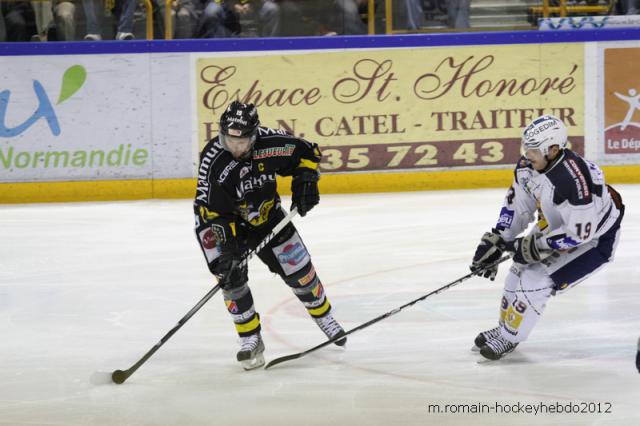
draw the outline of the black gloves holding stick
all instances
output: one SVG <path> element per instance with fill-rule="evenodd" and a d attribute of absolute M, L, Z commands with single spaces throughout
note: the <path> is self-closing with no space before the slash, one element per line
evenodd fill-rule
<path fill-rule="evenodd" d="M 300 168 L 293 173 L 292 188 L 292 208 L 297 207 L 300 216 L 305 216 L 313 207 L 319 203 L 319 197 L 318 182 L 320 177 L 318 172 L 314 170 L 305 168 Z"/>

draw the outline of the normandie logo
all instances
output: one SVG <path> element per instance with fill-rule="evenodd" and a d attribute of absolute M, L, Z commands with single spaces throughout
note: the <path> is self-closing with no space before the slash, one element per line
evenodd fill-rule
<path fill-rule="evenodd" d="M 38 80 L 33 80 L 33 89 L 38 101 L 37 107 L 33 114 L 22 123 L 14 127 L 7 127 L 6 122 L 6 117 L 11 95 L 11 90 L 5 90 L 0 92 L 0 138 L 10 138 L 15 137 L 25 132 L 35 123 L 41 119 L 46 120 L 53 136 L 59 136 L 61 132 L 60 125 L 53 106 L 46 91 L 42 85 Z M 63 75 L 60 93 L 56 106 L 59 105 L 74 95 L 83 85 L 86 79 L 86 71 L 84 67 L 80 65 L 75 65 L 68 68 Z"/>

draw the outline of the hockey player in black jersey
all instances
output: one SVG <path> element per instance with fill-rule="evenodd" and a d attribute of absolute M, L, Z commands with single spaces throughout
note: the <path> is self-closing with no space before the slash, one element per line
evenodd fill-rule
<path fill-rule="evenodd" d="M 619 237 L 624 208 L 620 195 L 610 186 L 605 183 L 604 173 L 597 165 L 584 159 L 566 147 L 567 141 L 567 128 L 557 117 L 541 116 L 533 121 L 523 132 L 522 145 L 524 155 L 516 165 L 513 184 L 507 193 L 496 225 L 491 231 L 484 234 L 473 258 L 471 269 L 477 270 L 493 263 L 506 251 L 512 252 L 514 261 L 506 278 L 497 327 L 481 333 L 475 338 L 475 344 L 485 358 L 496 360 L 514 350 L 516 346 L 527 338 L 542 314 L 550 297 L 565 292 L 587 278 L 613 259 Z M 482 275 L 493 280 L 498 272 L 496 266 L 485 270 Z M 534 219 L 537 211 L 537 222 L 527 234 L 520 235 Z"/>
<path fill-rule="evenodd" d="M 304 217 L 319 201 L 318 183 L 321 154 L 317 145 L 291 135 L 283 131 L 260 126 L 257 110 L 254 105 L 233 101 L 219 119 L 219 135 L 207 143 L 200 155 L 197 188 L 194 205 L 196 235 L 211 271 L 220 280 L 225 304 L 240 337 L 240 350 L 237 354 L 237 359 L 247 371 L 264 365 L 264 345 L 261 335 L 260 317 L 255 308 L 248 282 L 248 268 L 236 268 L 244 251 L 255 248 L 285 216 L 276 185 L 276 175 L 292 177 L 292 207 L 297 207 L 299 214 Z M 345 333 L 332 316 L 331 307 L 307 250 L 294 225 L 290 223 L 263 249 L 258 253 L 258 257 L 289 286 L 327 337 L 332 338 Z M 335 343 L 341 346 L 346 343 L 346 337 Z"/>

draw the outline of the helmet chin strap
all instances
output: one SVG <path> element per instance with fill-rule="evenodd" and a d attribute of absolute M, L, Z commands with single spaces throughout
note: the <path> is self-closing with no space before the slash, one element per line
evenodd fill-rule
<path fill-rule="evenodd" d="M 544 157 L 547 162 L 547 163 L 542 172 L 545 172 L 549 170 L 561 156 L 562 150 L 559 150 L 556 156 L 552 159 L 549 158 L 548 153 L 547 154 L 546 153 Z"/>

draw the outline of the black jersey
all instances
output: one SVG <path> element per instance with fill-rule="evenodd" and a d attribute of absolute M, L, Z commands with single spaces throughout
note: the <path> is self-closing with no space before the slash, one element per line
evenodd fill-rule
<path fill-rule="evenodd" d="M 194 209 L 199 222 L 196 227 L 209 223 L 216 223 L 226 227 L 240 220 L 254 227 L 263 225 L 271 220 L 271 213 L 280 201 L 276 183 L 276 175 L 292 176 L 298 168 L 317 170 L 322 155 L 317 145 L 291 135 L 282 130 L 259 127 L 251 159 L 246 161 L 235 160 L 229 152 L 224 149 L 217 137 L 208 142 L 201 153 L 197 179 L 197 187 L 194 204 Z"/>

